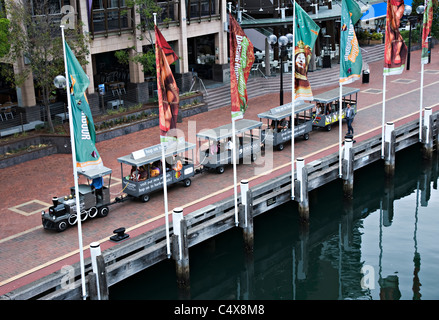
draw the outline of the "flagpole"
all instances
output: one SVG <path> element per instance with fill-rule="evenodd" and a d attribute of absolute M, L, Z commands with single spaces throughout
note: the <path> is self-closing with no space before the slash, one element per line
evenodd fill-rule
<path fill-rule="evenodd" d="M 343 87 L 342 83 L 339 83 L 339 178 L 343 177 L 342 176 L 342 85 Z M 341 56 L 340 54 L 340 58 L 341 60 Z"/>
<path fill-rule="evenodd" d="M 235 216 L 235 224 L 237 227 L 239 222 L 238 219 L 238 213 L 237 192 L 237 178 L 236 159 L 237 157 L 236 152 L 237 148 L 236 147 L 235 124 L 236 120 L 232 118 L 232 134 L 233 132 L 232 140 L 233 146 L 232 151 L 232 155 L 234 179 L 234 196 Z"/>
<path fill-rule="evenodd" d="M 423 125 L 422 120 L 423 99 L 424 73 L 424 64 L 422 61 L 422 56 L 421 59 L 421 73 L 420 92 L 420 100 L 419 119 L 419 141 L 422 141 L 422 129 Z"/>
<path fill-rule="evenodd" d="M 162 159 L 162 171 L 163 179 L 164 201 L 164 209 L 165 221 L 166 235 L 167 251 L 167 255 L 169 259 L 171 256 L 170 244 L 169 223 L 168 197 L 167 196 L 167 179 L 166 162 L 164 146 L 164 141 L 162 141 L 162 136 L 160 139 Z M 154 24 L 156 27 L 156 19 L 157 13 L 153 13 L 154 19 Z"/>
<path fill-rule="evenodd" d="M 77 216 L 78 236 L 80 259 L 81 280 L 82 286 L 82 296 L 83 300 L 86 300 L 85 273 L 83 247 L 82 234 L 81 212 L 79 199 L 78 194 L 79 187 L 78 184 L 78 179 L 76 157 L 76 153 L 74 137 L 73 117 L 72 113 L 70 91 L 70 85 L 66 55 L 65 44 L 64 25 L 61 25 L 63 47 L 63 51 L 65 68 L 66 82 L 67 98 L 68 106 L 69 122 L 71 142 L 72 156 L 74 178 L 75 192 L 76 210 Z"/>
<path fill-rule="evenodd" d="M 291 120 L 292 118 L 291 129 L 292 127 L 291 136 L 291 199 L 294 200 L 295 198 L 294 191 L 295 193 L 294 186 L 295 181 L 294 176 L 295 169 L 294 171 L 295 151 L 294 139 L 295 133 L 295 77 L 295 45 L 296 41 L 295 40 L 296 34 L 295 30 L 296 22 L 295 10 L 296 2 L 292 0 L 293 4 L 293 39 L 292 62 L 292 107 L 291 114 L 292 112 Z"/>
<path fill-rule="evenodd" d="M 384 137 L 385 119 L 385 113 L 386 95 L 386 74 L 383 74 L 383 100 L 382 119 L 382 143 L 381 154 L 381 158 L 384 158 Z"/>
<path fill-rule="evenodd" d="M 235 217 L 235 224 L 237 227 L 239 223 L 238 216 L 238 209 L 237 196 L 238 198 L 237 191 L 237 179 L 236 158 L 236 150 L 237 150 L 236 146 L 235 125 L 235 121 L 236 121 L 232 113 L 232 144 L 233 142 L 232 153 L 233 172 L 234 182 L 234 197 Z M 231 2 L 229 2 L 229 11 L 230 15 L 232 13 L 231 6 Z M 229 38 L 231 36 L 230 32 L 229 34 Z"/>

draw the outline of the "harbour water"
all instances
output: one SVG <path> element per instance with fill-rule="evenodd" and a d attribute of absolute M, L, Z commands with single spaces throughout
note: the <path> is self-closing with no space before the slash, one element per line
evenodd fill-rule
<path fill-rule="evenodd" d="M 304 227 L 298 220 L 297 203 L 291 202 L 254 218 L 254 251 L 252 255 L 245 254 L 241 229 L 236 228 L 202 244 L 193 247 L 189 250 L 191 286 L 189 292 L 179 291 L 176 284 L 175 263 L 171 258 L 109 288 L 111 300 L 133 299 L 138 300 L 198 299 L 217 300 L 256 300 L 260 299 L 271 300 L 432 300 L 439 299 L 439 232 L 439 216 L 438 165 L 437 156 L 428 161 L 422 159 L 419 147 L 415 146 L 396 154 L 396 175 L 390 180 L 385 178 L 383 165 L 381 161 L 355 172 L 354 183 L 354 195 L 352 200 L 344 199 L 340 180 L 310 192 L 310 224 Z"/>

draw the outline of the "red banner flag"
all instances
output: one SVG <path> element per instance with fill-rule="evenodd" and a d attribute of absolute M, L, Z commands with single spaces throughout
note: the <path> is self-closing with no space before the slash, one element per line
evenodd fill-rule
<path fill-rule="evenodd" d="M 230 48 L 230 68 L 232 119 L 236 120 L 242 118 L 248 106 L 248 100 L 246 84 L 250 73 L 251 68 L 255 59 L 254 52 L 254 47 L 235 19 L 229 13 L 230 31 L 230 36 L 229 40 Z"/>
<path fill-rule="evenodd" d="M 387 7 L 386 26 L 385 41 L 384 64 L 383 74 L 388 75 L 393 75 L 400 74 L 403 72 L 406 60 L 408 50 L 400 33 L 399 30 L 401 19 L 404 14 L 404 0 L 387 0 Z"/>
<path fill-rule="evenodd" d="M 169 65 L 178 60 L 178 57 L 164 38 L 157 26 L 155 26 L 155 32 L 156 40 L 155 44 L 156 54 L 157 83 L 159 106 L 159 123 L 161 142 L 167 142 L 166 134 L 171 129 L 177 128 L 176 127 L 179 103 L 179 90 Z"/>

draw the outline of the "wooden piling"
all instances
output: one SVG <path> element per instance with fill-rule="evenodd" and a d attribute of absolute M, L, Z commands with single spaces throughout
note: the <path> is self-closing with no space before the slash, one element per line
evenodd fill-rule
<path fill-rule="evenodd" d="M 385 146 L 384 150 L 385 172 L 387 177 L 390 177 L 394 175 L 395 169 L 395 144 L 396 138 L 394 130 L 394 125 L 391 121 L 386 124 L 385 133 Z"/>
<path fill-rule="evenodd" d="M 423 143 L 422 154 L 424 159 L 431 159 L 433 154 L 433 141 L 434 143 L 433 134 L 433 129 L 434 123 L 432 115 L 432 111 L 430 107 L 426 107 L 424 113 L 424 121 L 425 125 L 423 126 L 422 127 L 422 145 Z"/>
<path fill-rule="evenodd" d="M 179 231 L 176 227 L 176 222 L 173 217 L 174 229 L 174 233 L 172 237 L 172 256 L 176 263 L 177 284 L 180 289 L 190 289 L 190 279 L 189 256 L 189 252 L 187 234 L 187 222 L 183 217 L 179 222 Z M 183 210 L 180 208 L 174 209 L 174 213 L 177 210 Z"/>
<path fill-rule="evenodd" d="M 295 182 L 295 198 L 298 199 L 298 204 L 299 216 L 302 223 L 309 223 L 309 207 L 308 184 L 308 172 L 303 158 L 298 158 L 296 161 L 297 179 Z"/>
<path fill-rule="evenodd" d="M 344 196 L 347 198 L 353 198 L 354 175 L 354 153 L 352 149 L 352 143 L 353 143 L 352 139 L 346 139 L 345 141 L 344 154 L 342 162 L 342 170 L 343 188 Z"/>
<path fill-rule="evenodd" d="M 88 284 L 89 282 L 89 295 L 91 300 L 109 300 L 109 292 L 108 288 L 107 275 L 105 267 L 105 262 L 103 257 L 104 256 L 100 255 L 96 257 L 97 273 L 92 272 L 88 274 L 89 279 Z"/>
<path fill-rule="evenodd" d="M 253 252 L 254 246 L 254 239 L 253 218 L 253 214 L 252 191 L 247 189 L 246 196 L 246 203 L 241 204 L 239 207 L 239 225 L 243 230 L 244 247 L 247 253 Z M 246 209 L 247 207 L 247 213 Z"/>

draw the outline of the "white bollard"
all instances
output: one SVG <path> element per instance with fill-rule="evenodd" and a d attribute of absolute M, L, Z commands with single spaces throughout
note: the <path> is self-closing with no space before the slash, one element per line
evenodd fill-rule
<path fill-rule="evenodd" d="M 97 259 L 97 257 L 101 255 L 101 251 L 100 244 L 99 242 L 93 242 L 90 244 L 90 248 L 92 267 L 93 273 L 97 274 L 96 275 L 97 292 L 98 296 L 98 300 L 101 300 L 100 293 L 99 279 L 99 275 L 98 272 L 99 272 L 96 259 Z"/>
<path fill-rule="evenodd" d="M 300 182 L 300 197 L 299 201 L 302 201 L 303 199 L 303 180 L 304 182 L 303 173 L 303 169 L 305 165 L 305 162 L 303 158 L 297 158 L 296 163 L 297 180 Z"/>
<path fill-rule="evenodd" d="M 426 126 L 426 133 L 425 142 L 427 145 L 430 141 L 429 142 L 430 136 L 430 129 L 431 131 L 430 124 L 430 116 L 432 115 L 432 111 L 431 107 L 426 107 L 424 110 L 424 126 Z"/>
<path fill-rule="evenodd" d="M 183 218 L 183 209 L 180 207 L 174 209 L 172 215 L 173 229 L 173 233 L 178 236 L 179 240 L 179 259 L 183 258 L 182 257 L 182 242 L 181 235 L 182 237 L 181 231 L 181 227 L 180 223 Z"/>
<path fill-rule="evenodd" d="M 248 180 L 241 180 L 241 203 L 244 207 L 245 209 L 245 216 L 244 214 L 245 220 L 245 227 L 247 227 L 247 223 L 248 217 L 247 219 L 248 214 L 247 201 L 247 192 L 249 189 Z"/>

